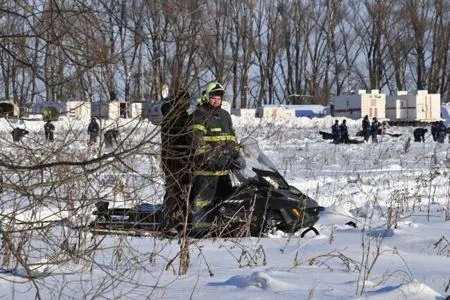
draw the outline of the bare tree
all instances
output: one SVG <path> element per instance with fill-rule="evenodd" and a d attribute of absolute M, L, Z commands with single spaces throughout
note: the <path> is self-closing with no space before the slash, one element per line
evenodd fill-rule
<path fill-rule="evenodd" d="M 284 8 L 284 4 L 283 2 L 276 4 L 269 1 L 260 1 L 256 9 L 257 12 L 254 17 L 255 23 L 255 34 L 257 37 L 254 50 L 257 68 L 259 69 L 259 78 L 255 78 L 255 83 L 258 87 L 259 92 L 255 102 L 258 107 L 262 104 L 274 104 L 275 102 L 277 88 L 276 79 L 276 60 L 280 50 L 279 44 L 280 38 L 279 33 L 282 27 L 281 18 L 281 12 Z M 280 91 L 279 94 L 281 102 L 285 102 L 284 95 L 284 91 Z"/>
<path fill-rule="evenodd" d="M 412 35 L 411 37 L 414 44 L 413 49 L 414 50 L 411 54 L 412 58 L 412 64 L 415 70 L 412 75 L 416 83 L 417 90 L 426 89 L 427 82 L 426 53 L 426 46 L 430 39 L 429 23 L 430 13 L 430 1 L 405 0 L 403 9 L 405 20 L 412 30 Z"/>
<path fill-rule="evenodd" d="M 448 89 L 448 67 L 449 69 L 448 57 L 450 50 L 450 25 L 449 21 L 450 5 L 445 1 L 435 1 L 430 4 L 434 5 L 433 10 L 434 14 L 431 18 L 432 22 L 432 40 L 430 44 L 431 59 L 428 78 L 428 88 L 430 92 L 439 93 Z"/>
<path fill-rule="evenodd" d="M 252 65 L 253 47 L 254 40 L 252 23 L 253 19 L 253 14 L 250 13 L 254 10 L 254 0 L 246 1 L 245 2 L 237 1 L 233 4 L 234 9 L 231 18 L 230 31 L 234 32 L 230 39 L 230 43 L 233 63 L 232 64 L 233 79 L 232 88 L 233 94 L 232 107 L 238 107 L 238 97 L 240 96 L 239 106 L 242 108 L 248 107 L 249 86 L 250 74 L 250 69 Z"/>

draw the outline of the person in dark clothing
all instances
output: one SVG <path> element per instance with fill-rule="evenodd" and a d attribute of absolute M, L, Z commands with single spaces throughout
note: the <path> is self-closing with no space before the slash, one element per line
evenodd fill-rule
<path fill-rule="evenodd" d="M 365 115 L 365 116 L 362 121 L 363 134 L 364 138 L 364 139 L 367 143 L 371 134 L 371 127 L 370 122 L 368 116 L 369 115 Z"/>
<path fill-rule="evenodd" d="M 336 144 L 340 143 L 341 135 L 340 128 L 338 122 L 338 120 L 335 120 L 335 122 L 332 126 L 331 128 L 332 132 L 333 139 L 333 143 Z"/>
<path fill-rule="evenodd" d="M 112 148 L 115 144 L 117 147 L 118 143 L 117 139 L 119 135 L 119 131 L 116 129 L 109 129 L 104 133 L 104 137 L 105 147 L 108 148 Z"/>
<path fill-rule="evenodd" d="M 221 107 L 224 94 L 224 89 L 222 85 L 216 81 L 212 81 L 207 84 L 202 97 L 200 104 L 193 113 L 193 123 L 191 127 L 192 144 L 194 152 L 194 180 L 191 191 L 190 198 L 192 209 L 192 232 L 199 232 L 202 234 L 209 231 L 218 213 L 217 205 L 223 200 L 230 196 L 232 189 L 232 185 L 230 177 L 231 170 L 233 163 L 239 159 L 240 155 L 240 148 L 237 142 L 230 114 Z"/>
<path fill-rule="evenodd" d="M 414 137 L 414 142 L 425 142 L 425 134 L 428 130 L 424 128 L 420 127 L 415 129 L 414 129 L 413 133 Z"/>
<path fill-rule="evenodd" d="M 349 139 L 348 130 L 346 123 L 346 122 L 345 118 L 340 125 L 339 124 L 341 138 L 340 141 L 341 143 L 345 143 L 347 144 L 349 143 Z"/>
<path fill-rule="evenodd" d="M 16 127 L 11 131 L 12 137 L 14 142 L 20 142 L 22 138 L 23 137 L 29 133 L 27 130 L 17 127 Z"/>
<path fill-rule="evenodd" d="M 44 126 L 44 132 L 46 141 L 48 141 L 52 142 L 54 139 L 54 135 L 55 127 L 52 123 L 51 120 L 47 120 L 47 121 Z"/>
<path fill-rule="evenodd" d="M 163 212 L 165 227 L 177 226 L 177 224 L 184 223 L 187 210 L 189 206 L 189 187 L 192 182 L 192 177 L 190 169 L 191 164 L 190 160 L 191 138 L 188 130 L 192 123 L 192 117 L 188 112 L 190 101 L 190 95 L 185 89 L 180 89 L 162 105 L 161 109 L 163 116 L 161 123 L 161 165 L 164 173 L 165 181 L 165 192 L 163 204 Z"/>
<path fill-rule="evenodd" d="M 96 120 L 96 118 L 92 118 L 87 130 L 88 133 L 90 138 L 88 144 L 91 145 L 95 144 L 97 142 L 97 138 L 99 135 L 100 131 L 100 127 Z"/>
<path fill-rule="evenodd" d="M 437 142 L 440 143 L 444 143 L 447 133 L 447 128 L 444 123 L 443 121 L 439 121 L 437 127 Z"/>
<path fill-rule="evenodd" d="M 376 117 L 373 117 L 371 126 L 370 131 L 371 129 L 372 143 L 378 143 L 378 139 L 377 137 L 379 129 L 381 125 L 378 121 Z"/>
<path fill-rule="evenodd" d="M 437 141 L 438 133 L 438 126 L 439 122 L 433 122 L 431 125 L 431 134 L 433 138 L 433 141 Z"/>

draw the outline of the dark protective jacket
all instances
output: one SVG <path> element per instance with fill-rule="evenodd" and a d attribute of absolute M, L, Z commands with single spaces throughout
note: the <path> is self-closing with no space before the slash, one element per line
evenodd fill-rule
<path fill-rule="evenodd" d="M 162 105 L 161 109 L 163 116 L 161 123 L 161 142 L 163 151 L 185 152 L 191 145 L 190 137 L 187 130 L 192 123 L 192 116 L 188 114 L 187 110 L 189 106 L 188 98 L 183 95 L 177 95 Z"/>
<path fill-rule="evenodd" d="M 161 123 L 161 155 L 164 173 L 166 174 L 166 181 L 168 180 L 167 176 L 182 184 L 188 183 L 188 167 L 191 145 L 191 137 L 188 131 L 190 126 L 192 125 L 192 116 L 188 114 L 187 110 L 189 106 L 189 93 L 182 91 L 179 92 L 167 102 L 162 105 L 161 109 L 163 116 Z"/>
<path fill-rule="evenodd" d="M 341 140 L 342 143 L 348 143 L 349 141 L 348 129 L 346 125 L 346 123 L 341 123 L 339 126 L 340 130 Z"/>
<path fill-rule="evenodd" d="M 334 143 L 338 143 L 340 142 L 341 134 L 340 128 L 338 123 L 337 122 L 333 124 L 331 128 L 332 130 L 332 132 Z"/>
<path fill-rule="evenodd" d="M 420 127 L 415 129 L 414 129 L 413 133 L 414 137 L 414 141 L 417 142 L 425 142 L 425 134 L 428 130 L 425 128 Z"/>
<path fill-rule="evenodd" d="M 438 130 L 438 122 L 433 122 L 431 125 L 431 134 L 433 138 L 433 141 L 436 141 L 437 140 Z"/>
<path fill-rule="evenodd" d="M 13 129 L 11 133 L 13 138 L 14 143 L 15 142 L 19 142 L 21 139 L 23 137 L 29 133 L 27 130 L 20 128 L 17 127 Z"/>
<path fill-rule="evenodd" d="M 447 134 L 447 128 L 443 122 L 444 121 L 439 121 L 437 127 L 437 140 L 439 143 L 443 143 Z"/>
<path fill-rule="evenodd" d="M 370 121 L 366 118 L 364 118 L 362 122 L 362 127 L 364 132 L 370 132 Z"/>
<path fill-rule="evenodd" d="M 100 130 L 99 124 L 95 121 L 91 121 L 88 127 L 88 133 L 92 139 L 98 137 Z"/>
<path fill-rule="evenodd" d="M 48 122 L 44 125 L 44 133 L 47 140 L 53 141 L 53 133 L 55 129 L 55 127 L 52 123 Z"/>
<path fill-rule="evenodd" d="M 232 165 L 235 160 L 239 158 L 239 147 L 236 141 L 235 131 L 233 127 L 230 114 L 222 108 L 214 108 L 207 104 L 202 104 L 193 112 L 193 123 L 191 127 L 192 143 L 194 147 L 194 161 L 196 168 L 195 174 L 206 176 L 220 176 L 229 174 Z"/>
<path fill-rule="evenodd" d="M 371 128 L 369 119 L 366 117 L 365 116 L 362 122 L 362 124 L 364 140 L 368 141 L 369 138 L 371 134 Z"/>
<path fill-rule="evenodd" d="M 55 126 L 51 123 L 46 123 L 44 126 L 44 130 L 46 134 L 48 134 L 54 131 L 55 130 Z"/>

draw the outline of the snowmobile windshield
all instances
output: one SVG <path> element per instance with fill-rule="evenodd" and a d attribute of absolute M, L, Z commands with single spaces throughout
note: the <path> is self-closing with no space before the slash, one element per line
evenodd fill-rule
<path fill-rule="evenodd" d="M 256 140 L 252 138 L 244 138 L 240 143 L 242 147 L 241 153 L 242 157 L 245 161 L 245 167 L 241 169 L 234 172 L 239 181 L 247 180 L 252 178 L 265 180 L 268 183 L 276 188 L 289 188 L 289 186 L 270 159 L 262 152 Z"/>

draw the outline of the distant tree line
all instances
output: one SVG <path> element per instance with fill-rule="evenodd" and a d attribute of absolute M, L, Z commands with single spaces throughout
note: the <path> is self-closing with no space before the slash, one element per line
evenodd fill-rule
<path fill-rule="evenodd" d="M 334 95 L 340 95 L 356 89 L 379 89 L 391 94 L 401 89 L 411 91 L 426 89 L 431 93 L 440 93 L 444 102 L 450 101 L 449 87 L 450 83 L 450 2 L 446 0 L 311 0 L 302 1 L 241 0 L 6 0 L 0 2 L 0 99 L 9 99 L 20 105 L 31 102 L 76 100 L 93 101 L 108 101 L 118 98 L 128 101 L 159 100 L 162 86 L 167 83 L 172 91 L 180 87 L 187 88 L 194 94 L 199 94 L 201 85 L 215 77 L 226 85 L 228 99 L 234 107 L 254 107 L 264 104 L 286 103 L 290 104 L 311 103 L 328 104 Z"/>

